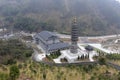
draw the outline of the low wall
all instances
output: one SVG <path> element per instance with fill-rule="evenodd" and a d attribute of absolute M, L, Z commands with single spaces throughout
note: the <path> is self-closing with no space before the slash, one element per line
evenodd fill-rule
<path fill-rule="evenodd" d="M 62 66 L 60 67 L 64 66 L 75 65 L 75 66 L 84 65 L 89 65 L 98 64 L 97 60 L 96 62 L 81 62 L 69 63 L 64 63 L 60 64 L 62 63 L 57 63 L 49 62 L 41 61 L 43 62 L 39 62 L 50 66 Z"/>

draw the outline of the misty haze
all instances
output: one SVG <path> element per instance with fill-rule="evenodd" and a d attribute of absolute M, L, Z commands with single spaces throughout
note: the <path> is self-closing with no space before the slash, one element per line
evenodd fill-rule
<path fill-rule="evenodd" d="M 0 0 L 0 80 L 120 80 L 120 0 Z"/>
<path fill-rule="evenodd" d="M 0 9 L 1 23 L 3 22 L 5 27 L 10 28 L 8 27 L 12 26 L 16 29 L 21 30 L 33 32 L 44 30 L 46 30 L 46 29 L 51 31 L 55 30 L 61 33 L 71 34 L 70 33 L 70 22 L 73 17 L 73 16 L 77 16 L 79 24 L 78 23 L 79 29 L 79 35 L 83 36 L 86 35 L 96 35 L 111 34 L 115 34 L 120 32 L 120 22 L 119 24 L 120 18 L 120 5 L 117 1 L 113 0 L 71 0 L 0 0 Z M 2 23 L 1 26 L 2 28 Z"/>

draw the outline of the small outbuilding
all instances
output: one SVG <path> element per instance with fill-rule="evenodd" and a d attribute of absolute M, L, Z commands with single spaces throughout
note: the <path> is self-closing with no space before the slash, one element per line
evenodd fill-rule
<path fill-rule="evenodd" d="M 95 49 L 91 46 L 89 45 L 84 48 L 88 51 L 93 51 Z"/>

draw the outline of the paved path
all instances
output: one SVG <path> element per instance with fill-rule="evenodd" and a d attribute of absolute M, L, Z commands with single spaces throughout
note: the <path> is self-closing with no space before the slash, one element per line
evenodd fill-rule
<path fill-rule="evenodd" d="M 41 62 L 44 57 L 45 59 L 46 55 L 44 53 L 40 54 L 37 50 L 34 49 L 34 52 L 32 56 L 33 60 L 38 61 L 36 62 Z"/>
<path fill-rule="evenodd" d="M 107 64 L 116 69 L 120 71 L 120 66 L 110 62 L 107 62 Z"/>
<path fill-rule="evenodd" d="M 120 34 L 116 35 L 110 35 L 100 36 L 88 37 L 90 36 L 80 37 L 78 38 L 108 38 L 120 36 Z M 61 34 L 57 33 L 57 37 L 58 36 L 61 38 L 71 38 L 71 36 L 69 35 Z"/>
<path fill-rule="evenodd" d="M 116 50 L 111 50 L 103 48 L 101 44 L 97 44 L 93 43 L 94 44 L 89 44 L 89 45 L 102 51 L 108 54 L 120 53 L 119 52 L 119 50 L 114 51 Z"/>

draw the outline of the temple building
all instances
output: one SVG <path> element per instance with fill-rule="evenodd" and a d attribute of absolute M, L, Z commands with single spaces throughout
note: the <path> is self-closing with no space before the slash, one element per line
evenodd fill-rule
<path fill-rule="evenodd" d="M 74 53 L 78 53 L 78 48 L 77 44 L 78 38 L 78 29 L 76 19 L 75 17 L 74 20 L 72 24 L 71 35 L 71 50 L 70 48 L 71 53 L 76 54 Z"/>
<path fill-rule="evenodd" d="M 58 36 L 55 36 L 57 35 L 52 32 L 48 31 L 43 31 L 34 36 L 35 42 L 39 45 L 40 45 L 43 50 L 47 53 L 51 53 L 61 50 L 68 49 L 70 47 L 68 43 L 65 43 L 61 41 L 60 40 Z"/>

